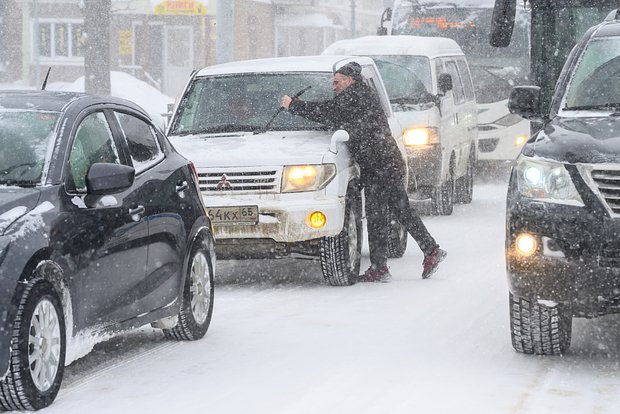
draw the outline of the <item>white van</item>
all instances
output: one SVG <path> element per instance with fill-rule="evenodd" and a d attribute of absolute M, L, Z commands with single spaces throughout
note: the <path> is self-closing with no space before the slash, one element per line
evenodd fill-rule
<path fill-rule="evenodd" d="M 407 36 L 369 36 L 332 43 L 323 53 L 329 55 L 341 54 L 373 57 L 382 77 L 395 115 L 403 128 L 403 142 L 407 151 L 409 174 L 408 192 L 413 199 L 431 199 L 435 213 L 445 215 L 452 214 L 454 203 L 468 203 L 472 201 L 474 169 L 477 158 L 477 110 L 473 85 L 466 58 L 456 42 L 446 38 Z"/>

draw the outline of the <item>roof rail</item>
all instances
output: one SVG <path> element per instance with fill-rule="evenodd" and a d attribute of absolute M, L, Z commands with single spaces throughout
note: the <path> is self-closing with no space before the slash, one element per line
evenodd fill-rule
<path fill-rule="evenodd" d="M 609 21 L 620 20 L 620 13 L 619 11 L 620 9 L 616 9 L 612 11 L 611 11 L 604 20 L 605 21 Z"/>

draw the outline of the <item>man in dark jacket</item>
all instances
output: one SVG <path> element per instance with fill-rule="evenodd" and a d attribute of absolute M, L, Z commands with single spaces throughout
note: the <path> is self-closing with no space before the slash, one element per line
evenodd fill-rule
<path fill-rule="evenodd" d="M 399 220 L 416 241 L 424 254 L 422 278 L 428 278 L 433 274 L 446 255 L 431 236 L 414 208 L 410 206 L 405 187 L 406 166 L 397 145 L 392 136 L 387 118 L 375 91 L 365 83 L 361 74 L 361 66 L 355 62 L 350 62 L 336 71 L 333 78 L 332 87 L 336 95 L 333 99 L 320 102 L 306 102 L 298 99 L 292 100 L 287 94 L 281 98 L 281 105 L 288 109 L 290 113 L 327 125 L 335 129 L 343 129 L 349 133 L 348 149 L 360 168 L 361 174 L 361 182 L 365 192 L 366 212 L 371 266 L 360 278 L 364 281 L 386 281 L 391 277 L 387 264 L 390 209 L 394 212 Z"/>

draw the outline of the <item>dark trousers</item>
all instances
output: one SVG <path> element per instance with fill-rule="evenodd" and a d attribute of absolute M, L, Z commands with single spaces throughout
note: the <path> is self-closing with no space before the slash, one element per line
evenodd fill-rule
<path fill-rule="evenodd" d="M 376 178 L 368 180 L 364 183 L 365 203 L 370 257 L 371 265 L 380 266 L 387 264 L 388 248 L 388 241 L 390 225 L 390 212 L 394 213 L 399 222 L 404 225 L 408 232 L 415 240 L 424 254 L 430 254 L 437 244 L 426 228 L 416 210 L 410 206 L 408 197 L 403 182 L 402 184 L 392 176 L 392 180 Z"/>

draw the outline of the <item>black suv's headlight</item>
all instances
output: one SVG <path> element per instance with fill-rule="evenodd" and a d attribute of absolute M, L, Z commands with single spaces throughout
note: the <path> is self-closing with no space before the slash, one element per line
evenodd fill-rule
<path fill-rule="evenodd" d="M 516 167 L 518 187 L 519 192 L 522 196 L 543 201 L 583 206 L 583 202 L 573 183 L 571 178 L 564 164 L 556 161 L 520 156 L 516 162 Z"/>

